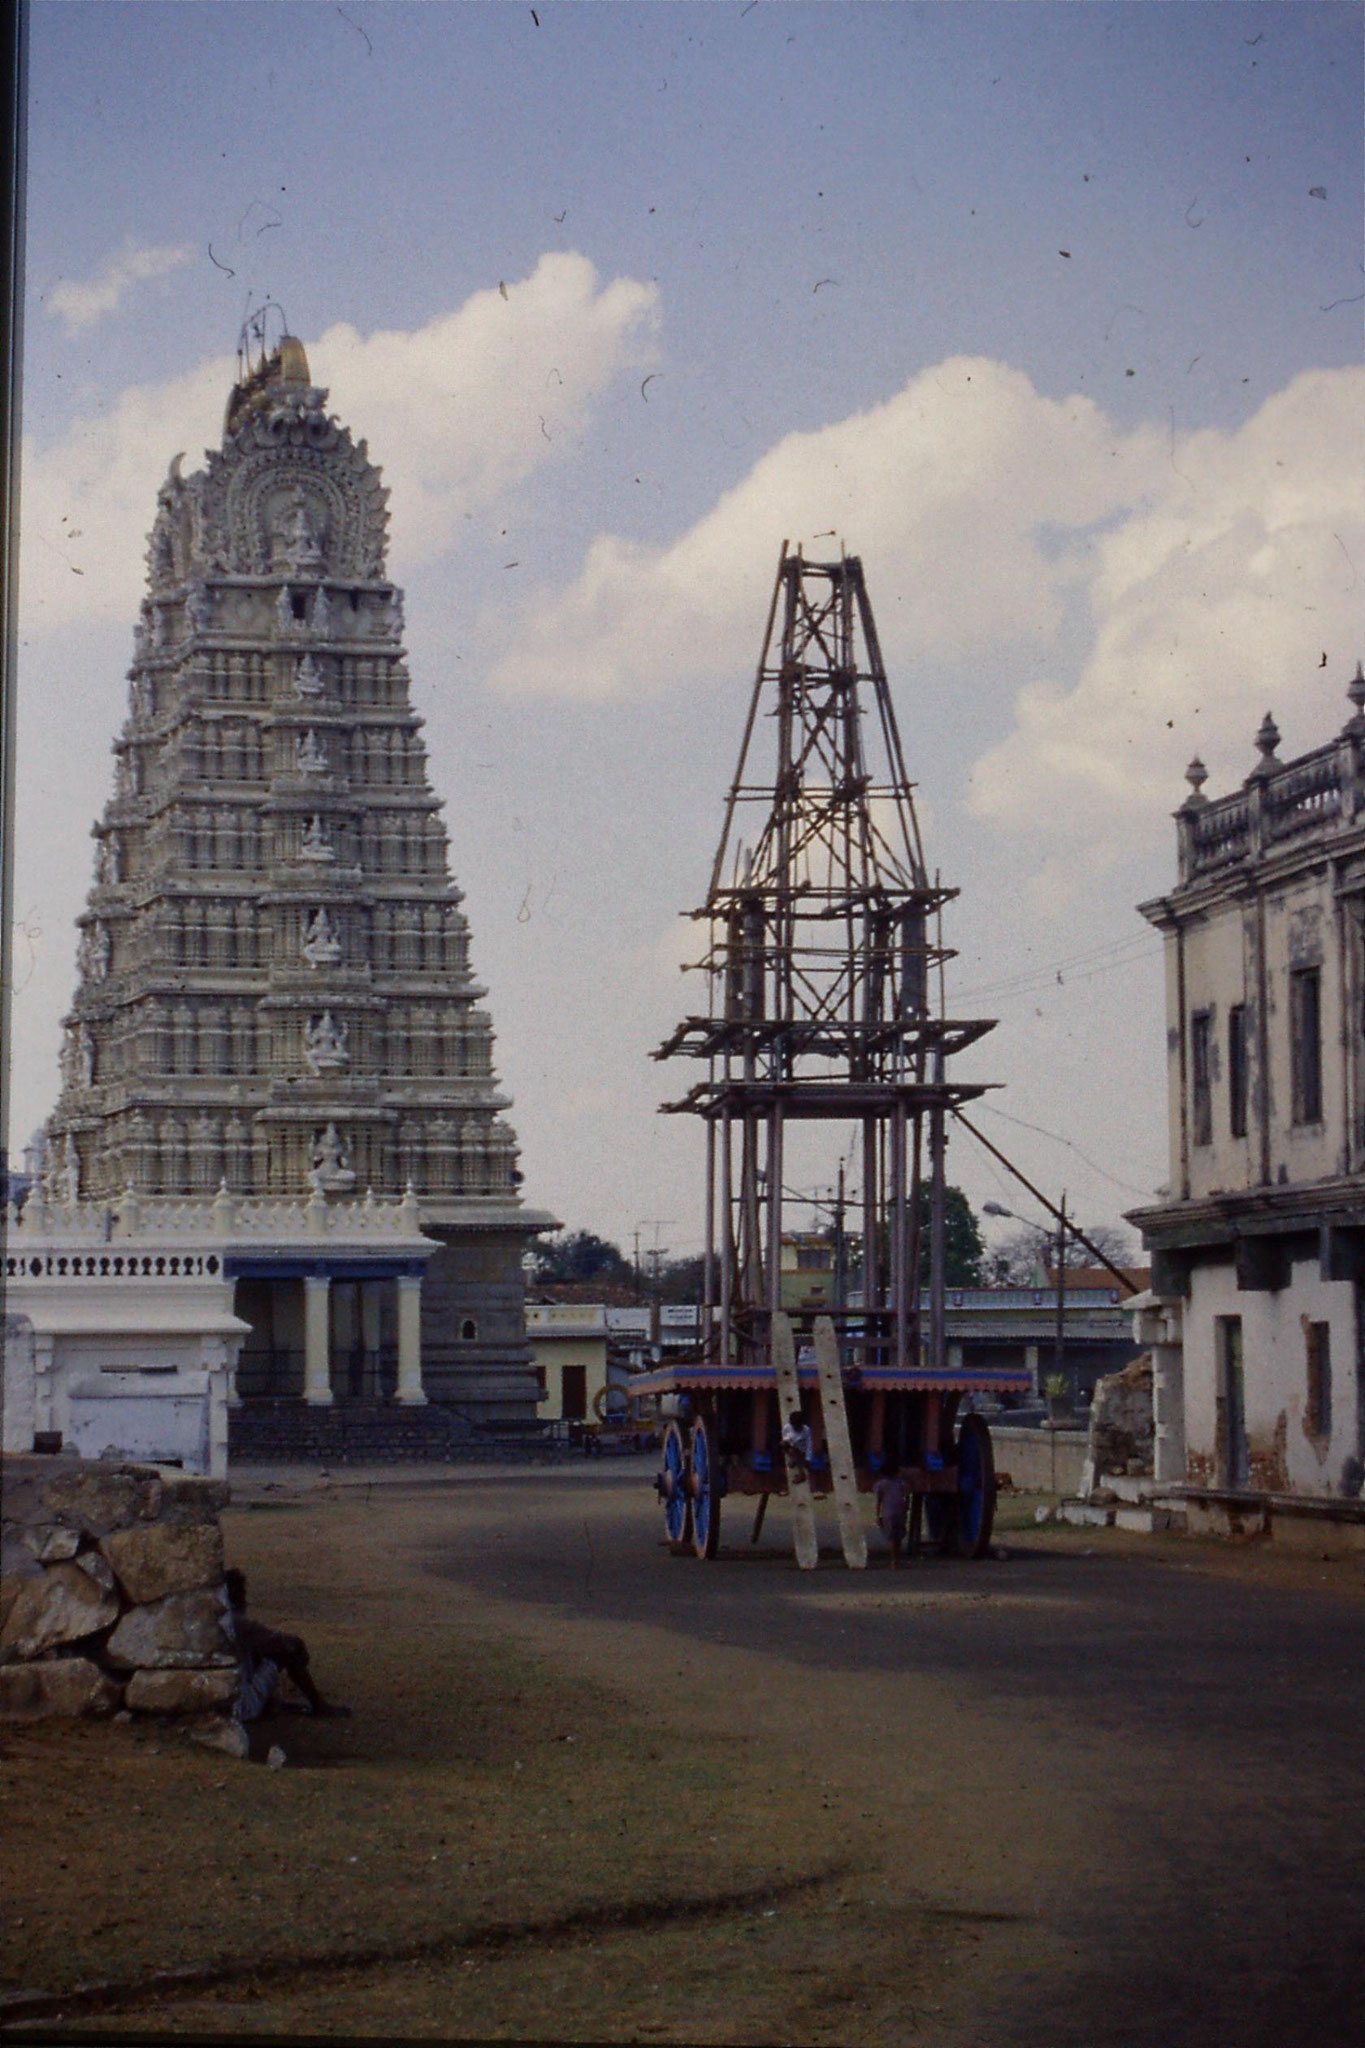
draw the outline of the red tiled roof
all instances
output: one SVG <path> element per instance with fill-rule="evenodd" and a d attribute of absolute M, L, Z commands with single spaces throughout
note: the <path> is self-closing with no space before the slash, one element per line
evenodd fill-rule
<path fill-rule="evenodd" d="M 1108 1289 L 1116 1286 L 1115 1276 L 1106 1268 L 1101 1266 L 1073 1267 L 1067 1266 L 1065 1283 L 1066 1289 Z M 1142 1291 L 1148 1289 L 1151 1283 L 1151 1267 L 1120 1267 L 1120 1271 L 1135 1289 Z M 1056 1289 L 1056 1266 L 1047 1266 L 1046 1271 L 1046 1285 Z"/>

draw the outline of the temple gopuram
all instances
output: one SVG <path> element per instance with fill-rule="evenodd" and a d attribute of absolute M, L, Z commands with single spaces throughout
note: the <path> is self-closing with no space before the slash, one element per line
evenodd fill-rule
<path fill-rule="evenodd" d="M 359 1403 L 379 1445 L 385 1412 L 434 1404 L 476 1426 L 533 1419 L 537 1389 L 524 1327 L 522 1259 L 532 1235 L 554 1220 L 523 1205 L 515 1139 L 493 1069 L 493 1026 L 470 962 L 470 935 L 410 691 L 401 592 L 386 575 L 387 492 L 366 449 L 328 409 L 299 340 L 285 334 L 267 351 L 261 330 L 244 344 L 219 447 L 188 477 L 176 456 L 158 496 L 112 797 L 95 827 L 95 875 L 80 922 L 77 990 L 63 1029 L 61 1094 L 46 1131 L 46 1175 L 10 1241 L 27 1298 L 41 1279 L 74 1283 L 74 1272 L 33 1273 L 39 1239 L 103 1243 L 114 1256 L 168 1258 L 172 1242 L 215 1260 L 222 1359 L 197 1362 L 224 1375 L 234 1451 L 304 1455 L 329 1449 L 306 1412 Z M 82 1296 L 97 1342 L 85 1359 L 51 1332 L 46 1423 L 73 1428 L 57 1383 L 117 1361 L 118 1291 L 106 1286 Z M 125 1279 L 124 1308 L 147 1321 L 130 1282 L 173 1277 L 152 1272 L 81 1274 L 86 1281 Z M 44 1377 L 41 1303 L 10 1301 L 35 1321 L 39 1398 Z"/>

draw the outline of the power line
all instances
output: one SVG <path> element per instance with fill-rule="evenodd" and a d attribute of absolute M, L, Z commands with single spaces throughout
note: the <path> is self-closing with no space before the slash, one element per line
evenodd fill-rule
<path fill-rule="evenodd" d="M 1044 1136 L 1063 1145 L 1103 1178 L 1127 1192 L 1143 1197 L 1150 1197 L 1153 1190 L 1136 1186 L 1115 1175 L 1095 1161 L 1070 1139 L 1063 1135 L 1014 1116 L 983 1100 L 977 1106 L 1006 1121 Z"/>
<path fill-rule="evenodd" d="M 1008 977 L 955 991 L 955 1003 L 981 997 L 1023 995 L 1048 986 L 1093 978 L 1097 975 L 1159 956 L 1162 950 L 1160 945 L 1153 946 L 1144 939 L 1126 938 L 1107 947 L 1091 950 L 1048 965 L 1041 964 Z"/>

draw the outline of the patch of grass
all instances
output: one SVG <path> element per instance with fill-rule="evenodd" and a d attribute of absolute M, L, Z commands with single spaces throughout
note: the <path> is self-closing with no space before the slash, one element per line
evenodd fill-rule
<path fill-rule="evenodd" d="M 287 1750 L 287 1767 L 271 1772 L 191 1747 L 182 1731 L 155 1723 L 22 1727 L 9 1736 L 3 1814 L 12 1840 L 26 1843 L 21 1893 L 0 1954 L 3 1988 L 65 1992 L 96 1981 L 146 1985 L 101 2016 L 70 2017 L 72 2031 L 249 2025 L 253 2031 L 731 2040 L 831 2038 L 816 2025 L 870 1969 L 882 1982 L 915 1966 L 905 1929 L 847 1944 L 848 1910 L 819 1878 L 851 1850 L 812 1795 L 794 1804 L 788 1782 L 730 1731 L 643 1721 L 608 1684 L 569 1672 L 493 1628 L 456 1583 L 425 1571 L 409 1508 L 337 1500 L 281 1516 L 234 1509 L 224 1518 L 230 1552 L 248 1573 L 253 1609 L 272 1622 L 305 1629 L 319 1682 L 353 1707 L 350 1721 L 276 1720 L 269 1735 Z M 223 1970 L 231 1981 L 181 1994 L 146 1983 L 156 1972 Z M 479 1943 L 486 1927 L 511 1929 L 511 1944 Z"/>
<path fill-rule="evenodd" d="M 1063 1495 L 1050 1493 L 1018 1493 L 1012 1492 L 998 1497 L 994 1527 L 997 1533 L 1016 1533 L 1037 1527 L 1037 1511 L 1041 1506 L 1053 1511 Z"/>

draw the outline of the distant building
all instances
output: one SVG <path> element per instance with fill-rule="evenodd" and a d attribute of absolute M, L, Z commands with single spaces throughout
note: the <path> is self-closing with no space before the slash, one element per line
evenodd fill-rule
<path fill-rule="evenodd" d="M 1365 1316 L 1365 679 L 1359 670 L 1348 690 L 1353 712 L 1338 737 L 1286 764 L 1277 758 L 1280 736 L 1269 713 L 1256 737 L 1260 758 L 1239 791 L 1213 802 L 1202 793 L 1207 771 L 1196 758 L 1188 772 L 1191 793 L 1178 812 L 1179 880 L 1171 893 L 1140 907 L 1165 938 L 1171 1190 L 1168 1199 L 1131 1214 L 1153 1256 L 1153 1285 L 1140 1330 L 1154 1348 L 1158 1478 L 1218 1489 L 1305 1494 L 1359 1491 L 1365 1415 L 1361 1336 Z"/>
<path fill-rule="evenodd" d="M 1035 1394 L 1042 1394 L 1056 1371 L 1057 1289 L 1051 1273 L 1045 1285 L 946 1290 L 946 1330 L 950 1368 L 956 1358 L 973 1371 L 1023 1366 L 1029 1373 Z M 1065 1395 L 1081 1408 L 1089 1404 L 1097 1379 L 1124 1369 L 1140 1351 L 1132 1336 L 1125 1292 L 1103 1268 L 1098 1272 L 1068 1270 L 1063 1295 L 1063 1337 L 1061 1367 Z M 927 1309 L 922 1320 L 927 1340 Z"/>
<path fill-rule="evenodd" d="M 1041 1269 L 1036 1284 L 1026 1286 L 947 1288 L 945 1300 L 949 1369 L 1026 1369 L 1039 1395 L 1055 1369 L 1056 1291 L 1054 1271 Z M 1062 1370 L 1067 1392 L 1080 1406 L 1088 1403 L 1097 1379 L 1126 1367 L 1141 1349 L 1132 1336 L 1125 1292 L 1106 1269 L 1068 1269 L 1065 1289 Z M 838 1249 L 832 1231 L 783 1234 L 781 1276 L 783 1306 L 792 1312 L 835 1310 Z M 653 1356 L 695 1349 L 701 1342 L 702 1310 L 695 1306 L 666 1306 L 660 1310 Z M 1124 1269 L 1132 1287 L 1145 1288 L 1151 1275 L 1145 1268 Z M 860 1252 L 859 1239 L 851 1235 L 844 1240 L 850 1266 L 856 1273 Z M 853 1315 L 862 1307 L 860 1286 L 846 1287 L 846 1306 Z M 929 1317 L 927 1294 L 921 1306 L 922 1341 L 928 1345 Z"/>
<path fill-rule="evenodd" d="M 527 1301 L 526 1326 L 538 1382 L 538 1417 L 546 1421 L 586 1422 L 600 1420 L 608 1374 L 607 1309 L 599 1302 Z"/>
<path fill-rule="evenodd" d="M 781 1240 L 780 1288 L 783 1308 L 790 1310 L 834 1308 L 838 1291 L 839 1244 L 831 1231 L 784 1233 Z M 854 1241 L 845 1235 L 842 1246 L 847 1273 L 853 1258 Z"/>

